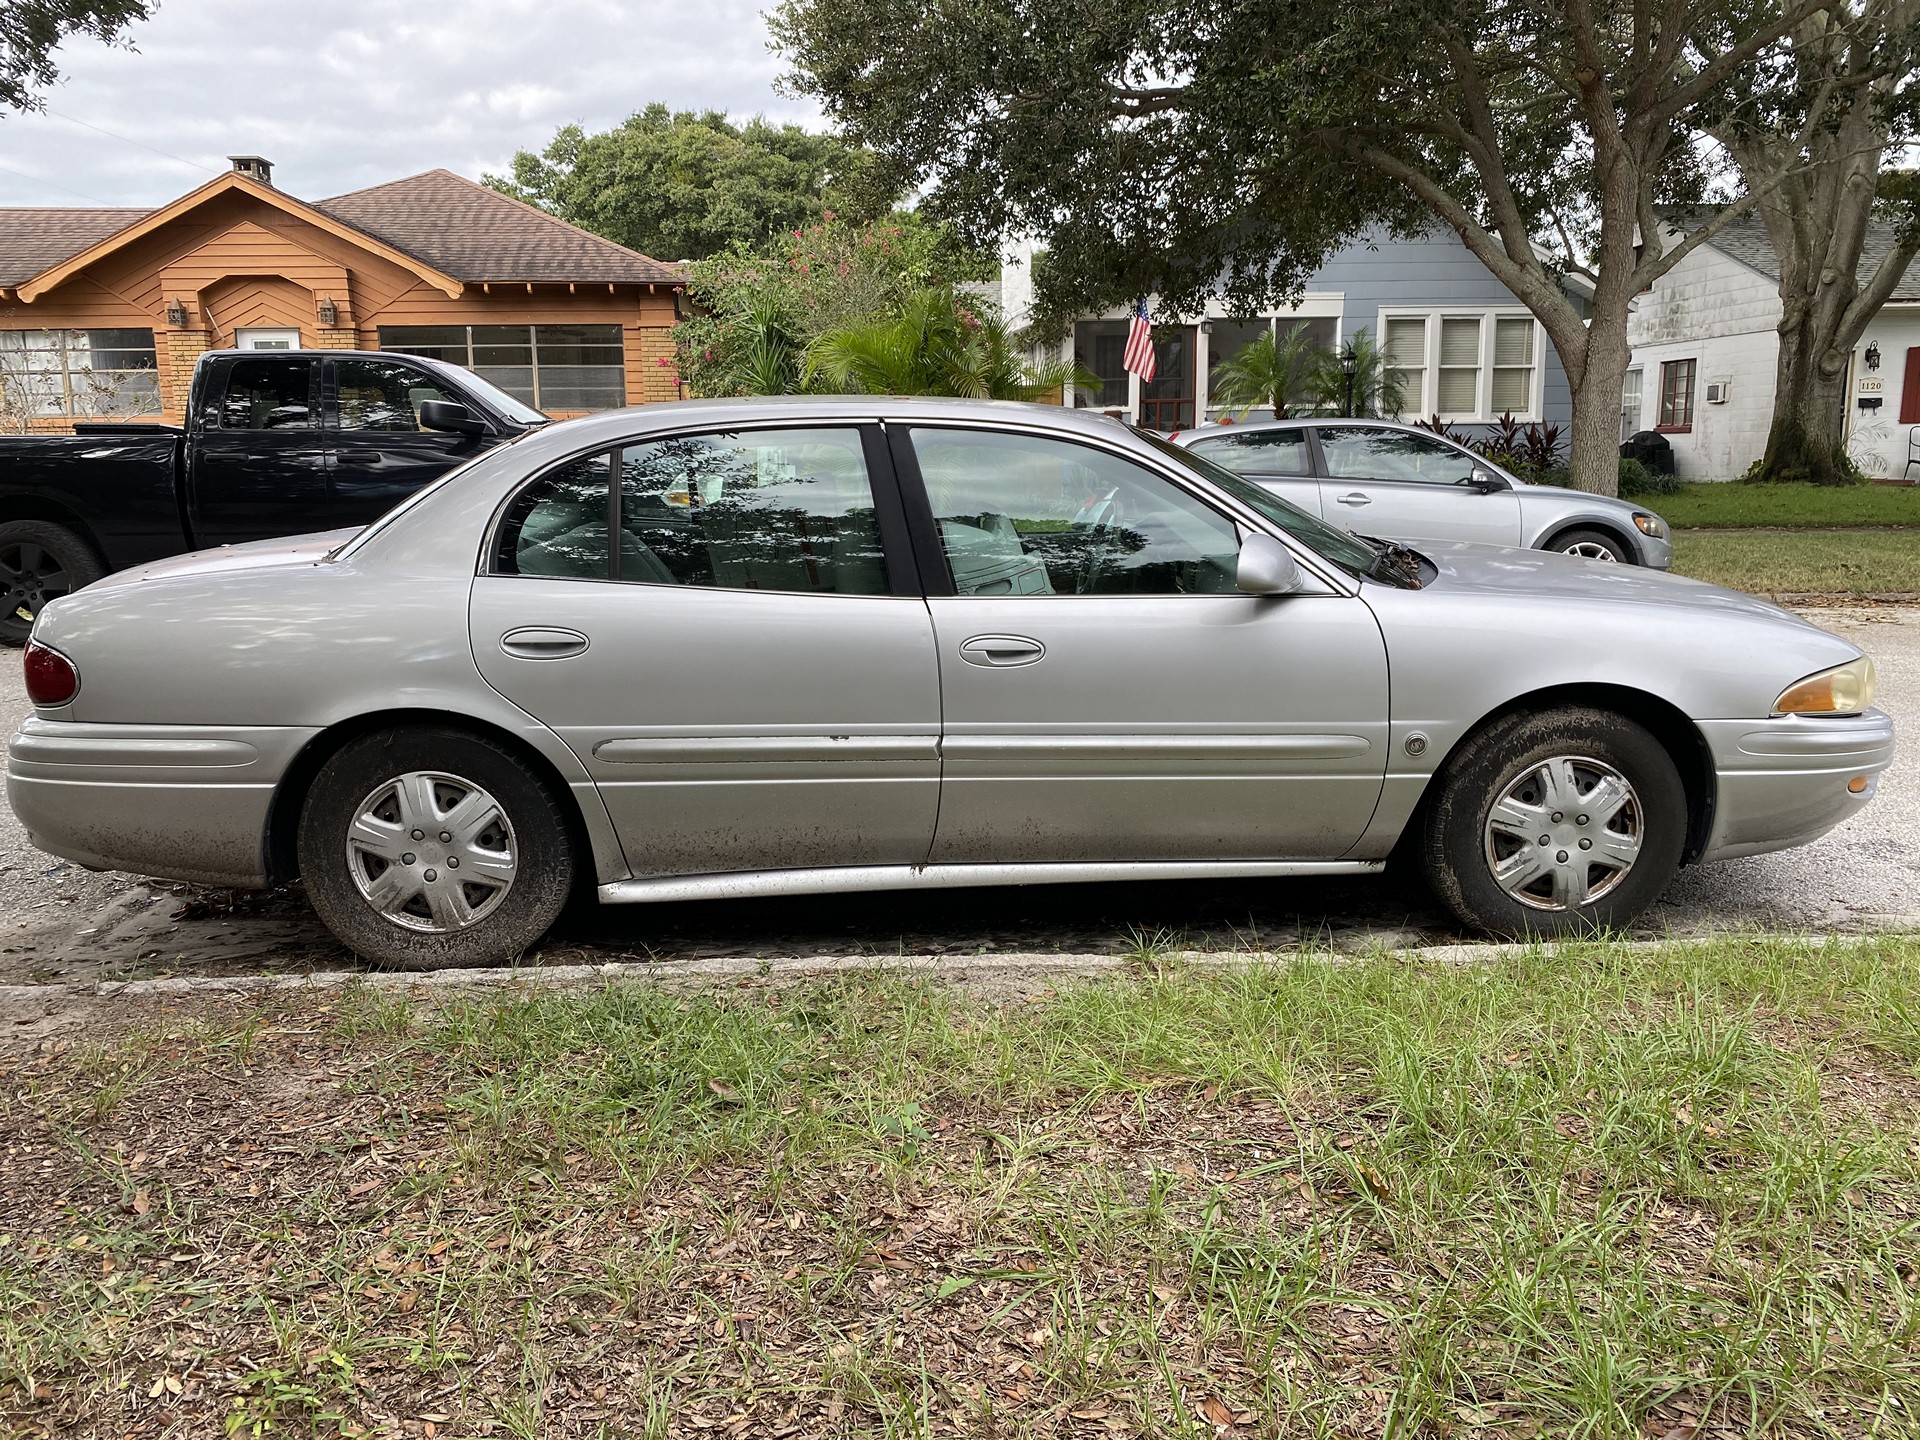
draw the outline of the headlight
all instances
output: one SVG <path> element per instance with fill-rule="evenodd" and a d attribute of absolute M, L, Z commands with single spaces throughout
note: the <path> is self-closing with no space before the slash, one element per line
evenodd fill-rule
<path fill-rule="evenodd" d="M 1852 714 L 1862 712 L 1870 706 L 1875 696 L 1877 681 L 1875 667 L 1870 658 L 1863 655 L 1855 660 L 1805 678 L 1784 691 L 1774 703 L 1775 714 Z"/>
<path fill-rule="evenodd" d="M 1660 517 L 1649 512 L 1635 511 L 1632 516 L 1633 521 L 1638 529 L 1647 536 L 1658 539 L 1667 537 L 1668 531 L 1667 525 Z"/>

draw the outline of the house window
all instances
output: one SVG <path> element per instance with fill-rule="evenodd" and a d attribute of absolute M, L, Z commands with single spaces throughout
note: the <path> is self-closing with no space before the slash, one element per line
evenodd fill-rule
<path fill-rule="evenodd" d="M 161 410 L 154 331 L 148 329 L 75 330 L 0 330 L 0 419 L 24 419 L 46 416 L 110 416 L 159 414 Z"/>
<path fill-rule="evenodd" d="M 1208 411 L 1216 415 L 1229 409 L 1218 401 L 1219 371 L 1221 366 L 1235 359 L 1250 345 L 1271 335 L 1284 343 L 1300 338 L 1315 352 L 1331 353 L 1336 349 L 1337 320 L 1333 317 L 1281 317 L 1243 319 L 1226 318 L 1210 320 L 1208 332 Z M 1301 386 L 1287 398 L 1295 414 L 1310 406 L 1310 366 L 1302 365 L 1300 375 Z"/>
<path fill-rule="evenodd" d="M 1628 371 L 1623 380 L 1619 439 L 1623 442 L 1640 429 L 1643 371 L 1636 368 Z"/>
<path fill-rule="evenodd" d="M 380 327 L 380 348 L 441 359 L 468 368 L 514 397 L 545 411 L 589 411 L 620 407 L 626 403 L 623 341 L 619 325 L 477 325 L 467 326 Z"/>
<path fill-rule="evenodd" d="M 1380 326 L 1388 368 L 1398 376 L 1403 391 L 1402 413 L 1437 414 L 1451 420 L 1485 423 L 1504 415 L 1533 419 L 1540 350 L 1533 318 L 1527 315 L 1434 312 L 1421 315 L 1385 315 Z"/>
<path fill-rule="evenodd" d="M 1077 364 L 1100 379 L 1099 389 L 1076 387 L 1074 394 L 1075 406 L 1085 408 L 1125 407 L 1129 399 L 1129 378 L 1123 364 L 1129 321 L 1093 321 L 1076 323 L 1074 335 L 1074 357 Z"/>
<path fill-rule="evenodd" d="M 1662 363 L 1658 430 L 1690 431 L 1693 418 L 1696 362 L 1693 358 Z"/>

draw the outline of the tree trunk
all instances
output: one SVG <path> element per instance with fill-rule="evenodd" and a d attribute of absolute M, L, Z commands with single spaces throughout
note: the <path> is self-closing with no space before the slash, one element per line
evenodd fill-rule
<path fill-rule="evenodd" d="M 1572 416 L 1569 450 L 1570 485 L 1577 490 L 1608 496 L 1618 495 L 1619 467 L 1619 420 L 1622 389 L 1631 354 L 1625 335 L 1624 313 L 1617 319 L 1600 315 L 1597 309 L 1589 325 L 1583 363 L 1566 367 L 1572 391 Z"/>
<path fill-rule="evenodd" d="M 1837 352 L 1817 334 L 1810 315 L 1805 322 L 1789 327 L 1789 321 L 1782 321 L 1774 403 L 1765 453 L 1752 477 L 1763 481 L 1843 485 L 1855 483 L 1858 473 L 1845 451 L 1846 351 Z"/>

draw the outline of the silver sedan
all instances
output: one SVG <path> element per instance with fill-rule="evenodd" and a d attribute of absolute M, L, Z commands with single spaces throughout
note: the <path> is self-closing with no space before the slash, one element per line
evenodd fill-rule
<path fill-rule="evenodd" d="M 361 532 L 213 550 L 114 575 L 42 611 L 24 663 L 36 710 L 11 742 L 7 792 L 39 846 L 85 865 L 249 888 L 300 878 L 322 919 L 364 957 L 403 968 L 504 961 L 535 943 L 577 889 L 610 903 L 1057 881 L 1376 873 L 1394 859 L 1419 870 L 1466 924 L 1502 934 L 1559 934 L 1630 923 L 1684 864 L 1805 843 L 1868 803 L 1894 746 L 1857 647 L 1759 600 L 1655 572 L 1461 544 L 1411 549 L 1360 542 L 1194 453 L 1100 417 L 1041 407 L 882 398 L 672 404 L 553 425 L 475 459 Z"/>
<path fill-rule="evenodd" d="M 1457 540 L 1555 551 L 1605 563 L 1629 563 L 1662 570 L 1671 566 L 1671 544 L 1666 521 L 1643 504 L 1557 487 L 1524 483 L 1490 460 L 1423 428 L 1392 422 L 1319 418 L 1210 426 L 1181 434 L 1177 442 L 1343 529 L 1404 542 Z"/>

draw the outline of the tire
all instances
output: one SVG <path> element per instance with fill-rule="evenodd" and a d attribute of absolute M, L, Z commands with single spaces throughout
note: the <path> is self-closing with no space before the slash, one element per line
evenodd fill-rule
<path fill-rule="evenodd" d="M 63 526 L 45 521 L 25 520 L 0 523 L 0 645 L 16 648 L 25 644 L 40 609 L 48 602 L 75 591 L 102 577 L 106 570 L 86 540 Z"/>
<path fill-rule="evenodd" d="M 1434 892 L 1466 925 L 1498 935 L 1519 938 L 1591 934 L 1626 928 L 1663 892 L 1679 867 L 1690 819 L 1685 788 L 1670 754 L 1650 732 L 1622 716 L 1598 709 L 1573 707 L 1506 717 L 1469 738 L 1450 761 L 1426 818 L 1422 843 L 1423 870 Z"/>
<path fill-rule="evenodd" d="M 1605 563 L 1637 564 L 1637 560 L 1631 549 L 1617 537 L 1603 530 L 1584 528 L 1567 531 L 1555 537 L 1545 549 Z"/>
<path fill-rule="evenodd" d="M 553 924 L 570 896 L 575 866 L 569 831 L 560 803 L 540 777 L 512 753 L 487 739 L 452 729 L 412 728 L 375 733 L 348 743 L 321 768 L 303 804 L 298 833 L 298 860 L 309 899 L 325 926 L 354 952 L 384 969 L 419 970 L 509 963 L 535 944 Z M 457 879 L 452 872 L 463 859 L 468 867 Z M 441 820 L 451 828 L 433 832 Z"/>

